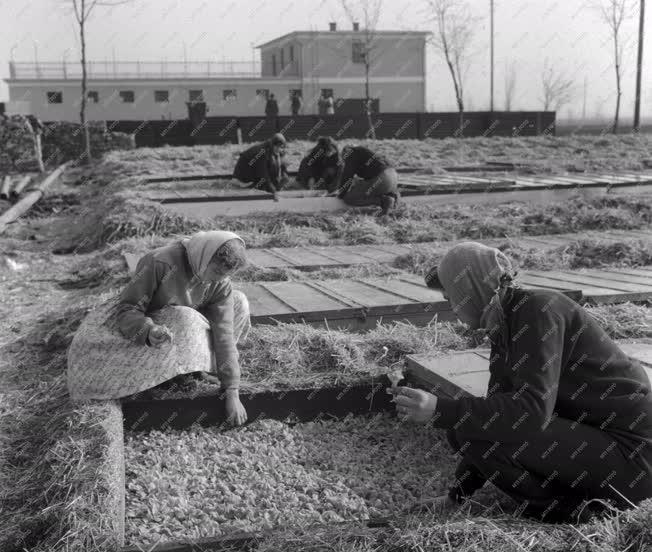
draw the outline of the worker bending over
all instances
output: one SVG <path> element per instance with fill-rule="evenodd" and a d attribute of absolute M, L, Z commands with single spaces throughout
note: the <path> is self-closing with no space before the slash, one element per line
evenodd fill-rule
<path fill-rule="evenodd" d="M 340 163 L 340 157 L 338 147 L 336 141 L 332 138 L 323 136 L 318 138 L 316 145 L 301 161 L 297 177 L 297 181 L 303 188 L 310 189 L 320 189 L 329 190 L 333 185 L 337 177 Z"/>
<path fill-rule="evenodd" d="M 246 412 L 239 398 L 240 371 L 239 356 L 236 344 L 247 335 L 250 325 L 248 300 L 243 293 L 232 289 L 230 277 L 247 263 L 244 242 L 234 233 L 223 231 L 201 232 L 149 252 L 140 259 L 133 277 L 120 294 L 90 313 L 75 334 L 68 353 L 67 383 L 73 400 L 99 400 L 116 399 L 137 393 L 161 384 L 183 374 L 216 372 L 226 396 L 226 415 L 231 424 L 240 425 L 246 421 Z"/>
<path fill-rule="evenodd" d="M 484 329 L 491 342 L 490 377 L 486 397 L 449 398 L 406 387 L 393 388 L 399 417 L 446 430 L 450 444 L 462 457 L 448 495 L 430 500 L 430 507 L 452 512 L 488 481 L 518 502 L 521 514 L 546 521 L 575 521 L 584 501 L 603 498 L 624 509 L 652 496 L 652 400 L 650 381 L 643 367 L 625 354 L 586 310 L 557 290 L 523 289 L 514 281 L 509 259 L 499 250 L 468 241 L 451 248 L 425 279 L 428 286 L 442 290 L 457 316 L 472 329 Z"/>
<path fill-rule="evenodd" d="M 267 141 L 254 145 L 240 154 L 234 170 L 233 177 L 241 182 L 250 183 L 249 187 L 274 193 L 274 199 L 278 200 L 278 193 L 289 181 L 284 158 L 286 147 L 286 139 L 282 134 L 278 133 Z"/>

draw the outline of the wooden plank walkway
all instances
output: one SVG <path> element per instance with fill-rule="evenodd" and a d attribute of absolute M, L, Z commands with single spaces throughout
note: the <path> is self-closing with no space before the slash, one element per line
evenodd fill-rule
<path fill-rule="evenodd" d="M 450 398 L 469 397 L 484 397 L 488 388 L 489 376 L 489 359 L 490 352 L 487 348 L 457 352 L 437 357 L 429 355 L 407 355 L 408 378 L 432 390 L 434 394 Z M 619 347 L 629 356 L 639 361 L 652 381 L 652 344 L 636 342 L 632 343 L 618 342 Z"/>
<path fill-rule="evenodd" d="M 342 246 L 318 246 L 248 249 L 248 257 L 253 265 L 263 268 L 293 268 L 307 270 L 313 270 L 321 268 L 344 268 L 352 266 L 377 263 L 384 264 L 391 264 L 400 256 L 407 255 L 416 248 L 452 247 L 457 243 L 469 240 L 456 240 L 418 243 Z M 633 239 L 652 239 L 652 230 L 637 231 L 585 232 L 580 236 L 574 233 L 534 236 L 521 236 L 513 238 L 497 238 L 477 241 L 492 246 L 510 242 L 544 250 L 566 245 L 581 238 L 594 238 L 612 242 Z"/>
<path fill-rule="evenodd" d="M 234 282 L 235 287 L 245 293 L 250 303 L 252 324 L 306 323 L 314 326 L 359 331 L 373 329 L 380 321 L 408 321 L 416 325 L 426 325 L 436 317 L 440 320 L 456 320 L 451 307 L 439 291 L 427 287 L 420 276 L 407 275 L 385 278 L 260 282 Z M 519 276 L 520 284 L 526 288 L 552 289 L 564 292 L 575 300 L 595 305 L 648 300 L 652 298 L 652 266 L 621 269 L 595 269 L 571 271 L 523 271 Z M 135 268 L 136 259 L 132 256 L 129 263 Z"/>
<path fill-rule="evenodd" d="M 539 203 L 565 199 L 578 195 L 589 197 L 605 194 L 613 190 L 623 193 L 652 193 L 652 170 L 640 173 L 586 174 L 580 176 L 520 176 L 508 179 L 485 176 L 469 177 L 414 174 L 400 176 L 403 183 L 402 199 L 405 204 L 491 204 L 509 201 L 524 201 Z M 172 194 L 167 191 L 138 191 L 138 196 L 160 202 L 171 212 L 194 218 L 211 218 L 217 216 L 241 216 L 261 212 L 269 213 L 286 211 L 299 212 L 339 211 L 351 208 L 338 198 L 324 196 L 324 192 L 299 190 L 280 192 L 280 201 L 273 201 L 271 194 L 246 190 L 216 190 L 209 193 L 188 191 Z"/>
<path fill-rule="evenodd" d="M 410 253 L 416 248 L 423 250 L 429 248 L 452 247 L 456 244 L 466 240 L 452 240 L 414 243 L 341 246 L 313 246 L 278 248 L 253 248 L 246 251 L 252 265 L 262 268 L 292 268 L 302 270 L 315 270 L 323 268 L 345 268 L 353 266 L 372 264 L 391 264 L 399 257 Z M 490 246 L 495 246 L 509 242 L 519 245 L 545 250 L 565 245 L 577 240 L 594 238 L 609 242 L 614 242 L 623 240 L 642 239 L 652 240 L 652 230 L 644 229 L 628 231 L 615 230 L 606 232 L 600 231 L 585 232 L 580 235 L 572 233 L 550 235 L 522 236 L 511 238 L 496 238 L 481 240 L 475 240 Z M 134 272 L 139 256 L 125 252 L 124 256 L 130 272 Z"/>
<path fill-rule="evenodd" d="M 413 275 L 406 275 L 401 277 L 278 282 L 236 283 L 236 287 L 244 292 L 249 299 L 252 313 L 252 322 L 256 324 L 267 324 L 279 322 L 295 322 L 340 329 L 363 330 L 373 328 L 380 321 L 409 321 L 417 326 L 431 322 L 435 315 L 441 320 L 455 320 L 449 304 L 438 291 L 426 287 L 421 277 Z M 552 289 L 564 292 L 575 299 L 594 305 L 647 300 L 652 298 L 652 267 L 643 267 L 619 272 L 615 270 L 565 271 L 525 271 L 519 275 L 519 282 L 526 288 Z"/>

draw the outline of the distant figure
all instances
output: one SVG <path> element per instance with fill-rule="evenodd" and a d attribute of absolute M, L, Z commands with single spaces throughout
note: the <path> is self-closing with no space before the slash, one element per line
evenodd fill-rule
<path fill-rule="evenodd" d="M 334 101 L 332 96 L 328 96 L 325 100 L 326 108 L 326 114 L 329 115 L 334 115 L 335 113 L 335 108 Z"/>
<path fill-rule="evenodd" d="M 284 159 L 286 144 L 285 136 L 277 132 L 271 139 L 253 146 L 241 153 L 234 169 L 233 178 L 246 183 L 252 183 L 249 187 L 271 192 L 274 196 L 274 200 L 278 201 L 277 192 L 285 186 L 289 180 Z"/>
<path fill-rule="evenodd" d="M 302 107 L 302 100 L 300 95 L 296 93 L 294 93 L 292 97 L 291 104 L 292 115 L 296 116 L 297 115 L 298 115 Z"/>
<path fill-rule="evenodd" d="M 336 195 L 349 205 L 354 206 L 381 205 L 381 215 L 385 215 L 396 206 L 400 198 L 398 187 L 398 176 L 396 171 L 385 157 L 381 156 L 362 146 L 348 146 L 343 149 L 337 177 L 329 190 L 332 195 Z"/>
<path fill-rule="evenodd" d="M 325 115 L 326 113 L 326 102 L 324 97 L 323 95 L 319 97 L 318 102 L 318 111 L 319 115 Z"/>
<path fill-rule="evenodd" d="M 277 101 L 273 93 L 271 93 L 267 101 L 265 109 L 265 113 L 267 117 L 276 117 L 279 113 L 279 109 Z"/>
<path fill-rule="evenodd" d="M 323 136 L 318 138 L 316 145 L 301 161 L 297 177 L 297 181 L 303 188 L 310 189 L 320 189 L 329 190 L 337 177 L 340 160 L 338 147 L 336 141 L 332 138 Z"/>

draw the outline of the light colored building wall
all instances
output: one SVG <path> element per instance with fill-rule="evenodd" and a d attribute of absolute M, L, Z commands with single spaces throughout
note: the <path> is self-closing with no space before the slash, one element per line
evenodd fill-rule
<path fill-rule="evenodd" d="M 304 42 L 302 62 L 304 80 L 317 76 L 321 78 L 336 77 L 365 78 L 365 63 L 353 62 L 353 43 L 355 39 L 364 43 L 364 35 L 340 35 L 334 32 L 332 37 L 326 33 Z M 372 41 L 370 75 L 374 77 L 423 77 L 425 73 L 425 38 L 419 36 L 407 35 L 403 37 L 379 36 Z"/>
<path fill-rule="evenodd" d="M 188 82 L 145 81 L 118 83 L 89 82 L 88 90 L 99 92 L 99 103 L 88 102 L 87 120 L 127 120 L 182 119 L 187 117 L 187 105 L 190 90 L 203 90 L 209 116 L 254 115 L 264 115 L 265 99 L 255 94 L 258 89 L 266 89 L 275 94 L 282 116 L 291 114 L 289 95 L 291 89 L 302 89 L 304 101 L 303 114 L 314 114 L 318 111 L 316 102 L 323 88 L 333 88 L 334 98 L 364 98 L 364 81 L 352 79 L 320 79 L 316 82 L 304 81 L 302 88 L 299 80 L 267 80 L 263 79 Z M 79 83 L 56 81 L 49 84 L 40 81 L 32 84 L 10 84 L 10 101 L 28 101 L 32 113 L 44 121 L 79 121 L 79 100 L 81 93 Z M 371 96 L 380 98 L 380 110 L 386 112 L 404 112 L 423 111 L 425 106 L 423 79 L 390 78 L 386 79 L 371 79 Z M 154 90 L 169 90 L 169 103 L 155 103 Z M 47 104 L 48 91 L 62 92 L 62 104 Z M 123 90 L 133 90 L 135 98 L 134 103 L 122 103 L 119 92 Z M 223 101 L 223 90 L 236 89 L 236 99 L 228 101 Z"/>
<path fill-rule="evenodd" d="M 261 77 L 295 77 L 300 76 L 301 43 L 294 39 L 288 39 L 272 47 L 261 50 Z M 275 67 L 273 59 L 275 57 Z"/>
<path fill-rule="evenodd" d="M 298 80 L 277 80 L 252 79 L 236 81 L 230 80 L 220 81 L 178 82 L 146 81 L 115 83 L 89 82 L 88 90 L 99 92 L 99 103 L 88 102 L 87 120 L 129 120 L 180 119 L 187 118 L 188 113 L 186 103 L 189 99 L 189 90 L 203 90 L 209 116 L 252 115 L 265 115 L 265 97 L 255 95 L 258 89 L 266 89 L 275 94 L 282 114 L 290 114 L 289 90 L 301 87 Z M 41 81 L 32 83 L 10 84 L 10 99 L 29 101 L 32 113 L 44 121 L 79 121 L 79 100 L 81 91 L 79 83 L 60 81 L 47 84 Z M 169 90 L 169 103 L 156 103 L 154 96 L 154 90 Z M 62 92 L 62 104 L 48 104 L 47 91 Z M 134 103 L 123 103 L 118 92 L 123 90 L 133 90 L 135 98 Z M 236 90 L 236 98 L 228 101 L 223 100 L 223 90 Z"/>

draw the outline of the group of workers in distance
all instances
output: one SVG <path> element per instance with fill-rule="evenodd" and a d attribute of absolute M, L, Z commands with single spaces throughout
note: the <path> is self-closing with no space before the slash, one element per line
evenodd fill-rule
<path fill-rule="evenodd" d="M 346 204 L 357 207 L 377 205 L 381 207 L 381 215 L 385 215 L 396 206 L 400 198 L 397 171 L 387 159 L 363 146 L 345 146 L 341 151 L 336 141 L 330 137 L 320 137 L 315 145 L 301 161 L 296 181 L 302 188 L 313 190 L 325 190 L 329 196 L 335 196 L 343 200 Z M 233 174 L 234 178 L 248 184 L 253 188 L 270 192 L 274 195 L 274 200 L 278 202 L 278 192 L 289 184 L 290 180 L 284 159 L 287 143 L 284 136 L 278 133 L 268 140 L 250 147 L 240 154 Z"/>

